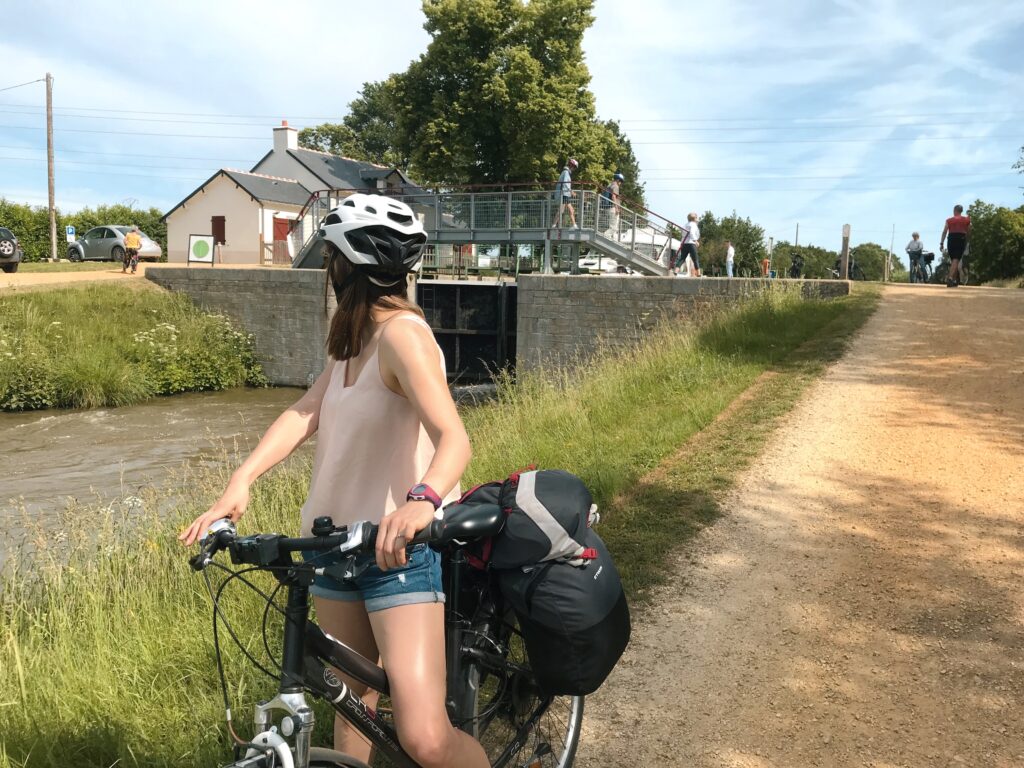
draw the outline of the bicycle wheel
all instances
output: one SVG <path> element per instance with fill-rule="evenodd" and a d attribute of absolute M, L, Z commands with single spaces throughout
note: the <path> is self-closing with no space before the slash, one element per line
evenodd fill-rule
<path fill-rule="evenodd" d="M 468 662 L 463 669 L 463 711 L 468 714 L 468 720 L 458 725 L 482 744 L 493 766 L 518 766 L 529 764 L 531 768 L 571 768 L 579 743 L 584 704 L 584 696 L 547 696 L 540 691 L 533 678 L 521 636 L 512 618 L 506 621 L 496 637 L 491 633 L 479 633 L 479 648 L 494 651 L 492 658 L 501 659 L 497 663 Z M 520 730 L 535 717 L 536 721 L 516 747 L 512 747 Z"/>

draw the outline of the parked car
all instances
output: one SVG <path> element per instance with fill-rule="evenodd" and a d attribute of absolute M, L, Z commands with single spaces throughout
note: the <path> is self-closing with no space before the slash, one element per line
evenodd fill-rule
<path fill-rule="evenodd" d="M 17 271 L 19 264 L 23 258 L 23 252 L 19 245 L 18 240 L 11 230 L 0 226 L 0 269 L 6 273 L 13 273 Z"/>
<path fill-rule="evenodd" d="M 132 228 L 128 226 L 110 225 L 95 227 L 89 230 L 80 238 L 68 246 L 67 255 L 69 260 L 77 262 L 85 260 L 110 260 L 118 263 L 122 262 L 125 254 L 124 237 Z M 159 245 L 144 233 L 140 232 L 142 243 L 139 253 L 139 260 L 158 261 L 163 253 Z"/>

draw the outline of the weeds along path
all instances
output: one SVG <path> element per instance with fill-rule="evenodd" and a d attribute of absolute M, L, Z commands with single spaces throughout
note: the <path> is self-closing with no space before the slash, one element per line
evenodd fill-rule
<path fill-rule="evenodd" d="M 996 289 L 891 287 L 845 357 L 810 388 L 723 504 L 725 515 L 664 564 L 671 581 L 655 590 L 651 604 L 638 612 L 632 645 L 608 684 L 589 700 L 579 766 L 673 766 L 755 768 L 813 766 L 1022 766 L 1024 757 L 1024 492 L 1024 294 Z"/>

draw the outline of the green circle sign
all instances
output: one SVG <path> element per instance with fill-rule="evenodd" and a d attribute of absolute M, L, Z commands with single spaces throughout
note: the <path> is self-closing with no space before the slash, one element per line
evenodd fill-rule
<path fill-rule="evenodd" d="M 204 240 L 197 240 L 193 245 L 192 252 L 194 257 L 198 259 L 204 259 L 209 255 L 210 247 L 208 243 Z"/>

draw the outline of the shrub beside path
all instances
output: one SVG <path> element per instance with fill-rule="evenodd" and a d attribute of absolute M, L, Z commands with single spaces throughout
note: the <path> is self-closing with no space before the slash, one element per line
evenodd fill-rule
<path fill-rule="evenodd" d="M 736 490 L 723 501 L 725 515 L 665 564 L 674 576 L 636 616 L 633 642 L 622 663 L 600 692 L 589 699 L 578 766 L 692 766 L 696 768 L 780 768 L 792 766 L 1024 766 L 1024 407 L 1024 295 L 995 289 L 893 286 L 844 358 L 811 387 Z"/>

